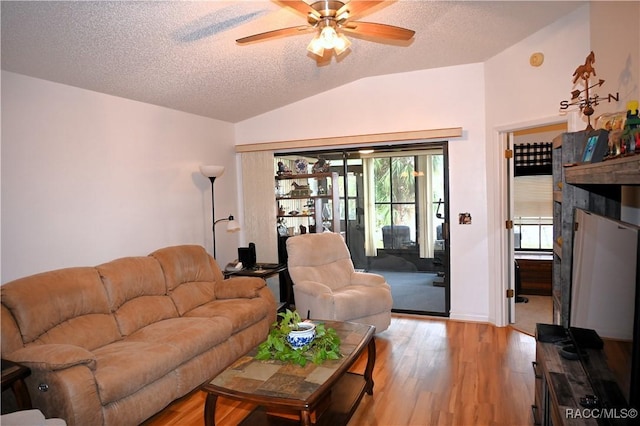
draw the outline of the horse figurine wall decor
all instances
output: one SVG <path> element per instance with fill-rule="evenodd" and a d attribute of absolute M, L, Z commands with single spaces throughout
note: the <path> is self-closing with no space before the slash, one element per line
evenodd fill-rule
<path fill-rule="evenodd" d="M 574 85 L 579 79 L 585 80 L 585 86 L 588 86 L 588 81 L 592 74 L 596 76 L 595 70 L 593 67 L 593 63 L 595 63 L 595 55 L 592 50 L 588 56 L 587 56 L 584 64 L 577 67 L 573 74 L 574 78 L 573 81 Z"/>

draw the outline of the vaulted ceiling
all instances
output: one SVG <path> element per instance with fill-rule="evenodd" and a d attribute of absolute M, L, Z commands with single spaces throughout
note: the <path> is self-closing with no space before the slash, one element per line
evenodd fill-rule
<path fill-rule="evenodd" d="M 287 2 L 267 1 L 69 1 L 1 1 L 2 69 L 86 89 L 231 122 L 238 122 L 362 78 L 416 70 L 483 62 L 583 5 L 584 1 L 436 1 L 401 0 L 384 2 L 372 8 L 360 21 L 390 24 L 415 30 L 415 37 L 409 42 L 382 42 L 347 35 L 352 43 L 350 49 L 339 57 L 333 56 L 318 60 L 305 49 L 314 34 L 307 33 L 239 46 L 234 40 L 252 34 L 306 23 L 306 17 L 292 8 L 283 6 Z"/>

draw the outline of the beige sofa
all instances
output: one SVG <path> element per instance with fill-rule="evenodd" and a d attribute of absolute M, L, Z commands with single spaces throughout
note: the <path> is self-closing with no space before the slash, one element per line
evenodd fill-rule
<path fill-rule="evenodd" d="M 263 279 L 247 277 L 224 278 L 214 259 L 201 246 L 185 245 L 160 249 L 145 257 L 122 258 L 94 267 L 77 267 L 51 271 L 19 279 L 1 286 L 1 357 L 29 366 L 33 373 L 25 380 L 34 406 L 47 416 L 62 418 L 70 425 L 136 425 L 161 410 L 171 402 L 196 388 L 263 340 L 276 316 L 276 302 Z"/>

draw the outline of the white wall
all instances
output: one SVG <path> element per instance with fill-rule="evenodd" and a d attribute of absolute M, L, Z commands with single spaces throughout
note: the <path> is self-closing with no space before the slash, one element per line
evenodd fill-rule
<path fill-rule="evenodd" d="M 503 265 L 508 265 L 505 223 L 506 217 L 506 164 L 498 132 L 530 128 L 540 125 L 571 120 L 559 110 L 560 101 L 571 96 L 573 70 L 582 63 L 589 52 L 589 6 L 584 6 L 485 62 L 486 111 L 487 128 L 486 143 L 489 221 L 488 235 L 491 263 L 489 269 L 491 322 L 501 325 L 507 325 L 506 307 L 503 287 L 508 277 Z M 533 68 L 528 61 L 533 52 L 542 52 L 545 57 L 543 66 Z"/>
<path fill-rule="evenodd" d="M 595 107 L 595 116 L 608 112 L 625 111 L 628 100 L 640 100 L 640 1 L 597 1 L 590 4 L 590 15 L 591 27 L 590 36 L 591 48 L 594 52 L 596 61 L 594 67 L 597 73 L 597 77 L 606 80 L 598 94 L 605 97 L 608 93 L 620 94 L 620 100 L 616 102 L 604 102 Z"/>
<path fill-rule="evenodd" d="M 560 101 L 571 97 L 573 73 L 576 67 L 584 62 L 585 58 L 589 53 L 589 7 L 585 6 L 579 9 L 485 62 L 487 101 L 487 123 L 493 126 L 532 120 L 552 116 L 561 118 Z M 541 51 L 544 55 L 544 63 L 539 67 L 534 67 L 529 64 L 530 54 Z"/>
<path fill-rule="evenodd" d="M 94 265 L 124 256 L 144 255 L 164 246 L 178 244 L 202 244 L 211 252 L 211 184 L 197 169 L 200 164 L 223 164 L 228 168 L 216 182 L 216 216 L 221 217 L 237 210 L 233 125 L 219 121 L 7 72 L 2 72 L 2 179 L 1 206 L 2 282 L 38 272 L 62 267 Z M 217 237 L 220 263 L 236 257 L 238 234 L 226 234 L 220 224 Z"/>
<path fill-rule="evenodd" d="M 450 211 L 453 218 L 451 230 L 451 317 L 455 318 L 486 321 L 488 317 L 487 232 L 485 169 L 483 67 L 480 63 L 462 66 L 420 71 L 363 79 L 252 119 L 236 124 L 237 144 L 275 141 L 453 127 L 463 127 L 463 137 L 450 141 Z M 473 225 L 457 225 L 457 215 L 461 212 L 471 212 Z"/>

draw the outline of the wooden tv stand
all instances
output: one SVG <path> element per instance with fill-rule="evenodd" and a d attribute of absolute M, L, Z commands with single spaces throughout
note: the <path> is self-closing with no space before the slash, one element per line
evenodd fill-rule
<path fill-rule="evenodd" d="M 557 345 L 553 343 L 545 343 L 536 339 L 536 359 L 533 364 L 535 379 L 535 401 L 532 407 L 535 425 L 552 425 L 556 426 L 569 425 L 597 425 L 597 421 L 593 419 L 570 419 L 567 414 L 569 410 L 575 410 L 580 409 L 580 398 L 593 393 L 585 372 L 579 360 L 567 360 L 560 356 Z"/>
<path fill-rule="evenodd" d="M 536 328 L 536 360 L 532 363 L 535 377 L 535 401 L 532 405 L 534 424 L 539 425 L 567 426 L 572 425 L 599 425 L 604 424 L 627 425 L 635 424 L 636 418 L 624 418 L 612 419 L 614 423 L 601 423 L 604 419 L 596 419 L 599 410 L 604 410 L 602 406 L 585 407 L 580 399 L 595 395 L 599 395 L 607 399 L 607 404 L 612 414 L 623 414 L 622 408 L 627 408 L 624 397 L 607 365 L 605 351 L 601 349 L 582 349 L 588 359 L 591 381 L 581 361 L 577 359 L 573 360 L 564 358 L 560 353 L 561 344 L 541 341 L 540 327 L 555 327 L 560 335 L 564 331 L 563 327 L 556 325 L 538 324 Z M 600 391 L 595 390 L 594 386 L 600 386 Z"/>

